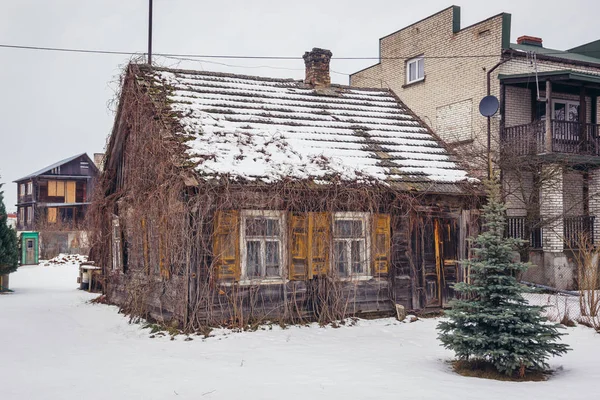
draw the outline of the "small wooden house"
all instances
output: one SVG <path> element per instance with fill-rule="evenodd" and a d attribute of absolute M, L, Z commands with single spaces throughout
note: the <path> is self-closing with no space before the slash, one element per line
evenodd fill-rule
<path fill-rule="evenodd" d="M 87 240 L 83 224 L 91 198 L 96 178 L 99 172 L 98 168 L 85 152 L 62 160 L 14 181 L 17 185 L 17 231 L 40 231 L 40 237 L 39 248 L 41 257 L 45 259 L 54 257 L 61 253 L 88 253 Z"/>
<path fill-rule="evenodd" d="M 62 160 L 14 181 L 17 185 L 18 198 L 17 205 L 18 210 L 17 217 L 17 230 L 21 231 L 28 230 L 40 230 L 44 227 L 56 224 L 66 224 L 70 226 L 76 226 L 84 220 L 87 207 L 90 203 L 91 195 L 95 178 L 98 174 L 98 169 L 87 154 L 83 153 Z"/>
<path fill-rule="evenodd" d="M 211 324 L 274 320 L 298 321 L 312 319 L 325 321 L 352 315 L 392 313 L 398 303 L 411 310 L 443 306 L 452 295 L 451 285 L 462 278 L 458 262 L 468 251 L 465 238 L 473 232 L 478 196 L 469 177 L 440 141 L 390 90 L 355 88 L 330 84 L 329 69 L 330 51 L 315 49 L 305 54 L 306 79 L 301 81 L 160 68 L 147 65 L 129 64 L 124 76 L 120 101 L 94 206 L 96 229 L 93 259 L 104 268 L 106 299 L 134 315 L 176 322 L 193 330 Z"/>

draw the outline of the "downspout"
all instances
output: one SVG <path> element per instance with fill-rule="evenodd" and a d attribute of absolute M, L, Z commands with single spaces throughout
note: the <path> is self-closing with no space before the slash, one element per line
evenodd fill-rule
<path fill-rule="evenodd" d="M 493 170 L 491 151 L 491 117 L 487 117 L 487 150 L 488 172 L 488 180 L 492 180 Z M 491 95 L 491 73 L 500 66 L 510 60 L 508 58 L 504 58 L 496 64 L 490 69 L 488 70 L 487 75 L 487 96 Z"/>

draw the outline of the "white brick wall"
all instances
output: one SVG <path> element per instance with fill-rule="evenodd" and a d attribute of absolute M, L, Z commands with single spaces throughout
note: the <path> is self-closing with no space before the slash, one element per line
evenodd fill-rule
<path fill-rule="evenodd" d="M 594 229 L 595 243 L 598 244 L 600 243 L 600 169 L 598 168 L 590 170 L 589 175 L 589 214 L 595 216 Z"/>
<path fill-rule="evenodd" d="M 543 232 L 543 250 L 549 252 L 562 252 L 564 248 L 563 233 L 564 222 L 563 221 L 563 178 L 562 165 L 558 164 L 547 164 L 542 167 L 542 184 L 540 196 L 541 197 L 540 206 L 540 214 L 544 221 Z"/>

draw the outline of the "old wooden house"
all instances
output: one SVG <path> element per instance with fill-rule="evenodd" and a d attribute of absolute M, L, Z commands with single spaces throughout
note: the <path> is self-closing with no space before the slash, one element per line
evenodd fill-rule
<path fill-rule="evenodd" d="M 57 162 L 19 179 L 14 181 L 17 185 L 17 231 L 39 231 L 41 235 L 41 254 L 43 258 L 50 258 L 55 256 L 60 252 L 87 252 L 87 245 L 82 247 L 82 241 L 86 240 L 82 235 L 85 216 L 90 203 L 96 177 L 98 176 L 98 168 L 86 153 L 82 153 Z"/>
<path fill-rule="evenodd" d="M 397 303 L 411 309 L 443 306 L 452 295 L 451 285 L 462 277 L 457 260 L 466 257 L 466 240 L 476 225 L 477 192 L 472 181 L 439 139 L 390 90 L 355 88 L 330 84 L 329 67 L 331 51 L 315 49 L 305 54 L 306 78 L 300 81 L 152 67 L 148 65 L 130 64 L 124 75 L 119 107 L 106 155 L 99 194 L 94 203 L 96 229 L 93 257 L 104 269 L 107 299 L 131 314 L 179 323 L 193 330 L 206 324 L 241 323 L 269 320 L 330 320 L 350 315 L 393 312 Z"/>

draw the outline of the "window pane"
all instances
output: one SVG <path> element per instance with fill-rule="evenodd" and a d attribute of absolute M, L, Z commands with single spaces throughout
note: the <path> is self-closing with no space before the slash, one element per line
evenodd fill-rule
<path fill-rule="evenodd" d="M 266 220 L 263 218 L 246 218 L 246 236 L 264 236 L 266 229 Z"/>
<path fill-rule="evenodd" d="M 569 104 L 569 111 L 568 120 L 571 121 L 575 121 L 575 122 L 579 121 L 579 105 L 577 104 L 571 104 L 573 103 Z"/>
<path fill-rule="evenodd" d="M 247 276 L 251 278 L 260 276 L 260 241 L 247 241 L 246 258 L 246 268 Z"/>
<path fill-rule="evenodd" d="M 266 276 L 272 277 L 280 275 L 279 270 L 279 241 L 267 241 L 266 244 Z"/>
<path fill-rule="evenodd" d="M 566 104 L 564 103 L 555 102 L 554 105 L 554 119 L 564 121 L 566 118 Z"/>
<path fill-rule="evenodd" d="M 279 221 L 275 219 L 270 219 L 266 220 L 266 236 L 269 236 L 274 237 L 279 236 Z"/>
<path fill-rule="evenodd" d="M 363 258 L 363 241 L 351 241 L 351 254 L 352 268 L 352 272 L 355 273 L 361 274 L 365 272 L 365 264 Z"/>
<path fill-rule="evenodd" d="M 411 62 L 410 64 L 409 62 L 409 81 L 412 81 L 416 80 L 416 64 L 415 62 Z"/>
<path fill-rule="evenodd" d="M 334 233 L 335 237 L 344 238 L 356 238 L 363 237 L 363 233 L 362 220 L 335 220 L 335 229 Z"/>
<path fill-rule="evenodd" d="M 424 58 L 423 60 L 422 58 L 417 61 L 418 68 L 417 79 L 422 79 L 424 76 Z"/>
<path fill-rule="evenodd" d="M 346 249 L 346 241 L 336 241 L 334 245 L 334 261 L 336 269 L 341 275 L 348 275 L 348 259 Z"/>
<path fill-rule="evenodd" d="M 268 219 L 260 217 L 255 218 L 246 218 L 246 236 L 259 236 L 263 237 L 266 236 L 275 237 L 279 236 L 280 231 L 279 226 L 279 219 Z"/>

